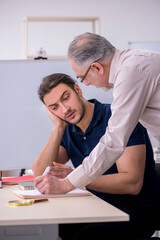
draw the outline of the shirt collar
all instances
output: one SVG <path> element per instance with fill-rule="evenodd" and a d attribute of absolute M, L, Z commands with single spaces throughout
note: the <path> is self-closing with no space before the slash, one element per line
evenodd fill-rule
<path fill-rule="evenodd" d="M 117 61 L 118 61 L 120 56 L 122 52 L 123 51 L 118 50 L 120 49 L 115 49 L 115 52 L 113 57 L 112 60 L 110 68 L 109 79 L 109 83 L 112 87 L 114 86 L 116 77 L 115 76 L 117 65 Z"/>
<path fill-rule="evenodd" d="M 93 116 L 91 122 L 88 127 L 85 133 L 84 133 L 85 135 L 88 131 L 89 133 L 93 127 L 97 125 L 98 121 L 101 119 L 102 111 L 102 104 L 95 99 L 91 99 L 87 101 L 94 103 L 94 109 Z M 80 129 L 75 125 L 71 125 L 72 131 L 72 132 L 76 132 L 78 134 L 82 133 Z"/>

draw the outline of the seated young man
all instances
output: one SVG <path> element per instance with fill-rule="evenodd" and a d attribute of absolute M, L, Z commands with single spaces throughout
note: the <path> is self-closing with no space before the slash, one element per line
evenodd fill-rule
<path fill-rule="evenodd" d="M 155 205 L 159 200 L 159 191 L 160 187 L 155 169 L 155 163 L 153 157 L 153 153 L 150 141 L 145 128 L 139 122 L 130 137 L 130 138 L 123 154 L 110 169 L 97 179 L 86 186 L 88 190 L 92 192 L 99 197 L 129 214 L 130 218 L 130 222 L 112 222 L 77 224 L 64 224 L 60 225 L 60 230 L 59 234 L 63 240 L 82 239 L 110 239 L 108 240 L 117 239 L 138 239 L 151 236 L 154 232 L 152 211 Z M 41 193 L 54 193 L 56 178 L 64 178 L 73 170 L 64 164 L 71 160 L 75 168 L 79 166 L 87 155 L 88 156 L 97 143 L 100 141 L 106 130 L 111 113 L 109 104 L 102 104 L 94 99 L 88 101 L 83 98 L 81 88 L 68 75 L 62 74 L 53 74 L 44 78 L 39 88 L 39 96 L 45 105 L 49 115 L 54 124 L 53 130 L 46 144 L 38 157 L 33 164 L 33 170 L 35 178 L 35 185 Z M 44 176 L 40 176 L 48 165 L 52 166 L 49 173 Z"/>

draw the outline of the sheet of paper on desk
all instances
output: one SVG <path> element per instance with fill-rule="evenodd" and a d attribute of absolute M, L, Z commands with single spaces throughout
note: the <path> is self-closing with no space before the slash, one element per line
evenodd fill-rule
<path fill-rule="evenodd" d="M 48 198 L 63 197 L 84 196 L 91 195 L 91 193 L 90 192 L 86 190 L 78 189 L 77 188 L 65 194 L 41 194 L 37 189 L 31 190 L 21 190 L 13 191 L 13 194 L 21 198 L 28 199 L 46 198 Z"/>

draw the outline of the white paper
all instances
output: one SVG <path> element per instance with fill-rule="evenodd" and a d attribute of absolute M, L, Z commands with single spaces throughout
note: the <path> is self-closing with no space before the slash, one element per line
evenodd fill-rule
<path fill-rule="evenodd" d="M 13 191 L 13 193 L 19 196 L 34 196 L 32 197 L 36 196 L 40 196 L 47 195 L 45 194 L 40 193 L 37 189 L 33 189 L 35 190 L 21 190 Z M 81 189 L 76 188 L 76 189 L 73 190 L 67 193 L 66 192 L 66 195 L 70 195 L 74 194 L 72 195 L 78 194 L 76 195 L 81 194 L 87 193 L 89 192 Z M 65 194 L 55 194 L 56 195 L 62 195 L 64 196 Z M 49 195 L 53 196 L 54 194 L 47 194 L 49 196 Z"/>

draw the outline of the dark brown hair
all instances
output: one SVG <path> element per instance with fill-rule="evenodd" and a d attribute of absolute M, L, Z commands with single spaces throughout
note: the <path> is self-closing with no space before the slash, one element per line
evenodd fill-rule
<path fill-rule="evenodd" d="M 71 77 L 65 74 L 61 73 L 58 73 L 54 74 L 44 77 L 40 86 L 39 85 L 38 94 L 40 99 L 44 104 L 44 100 L 43 99 L 45 95 L 49 93 L 52 89 L 56 87 L 58 84 L 63 83 L 67 85 L 74 90 L 75 90 L 74 87 L 76 83 Z"/>

